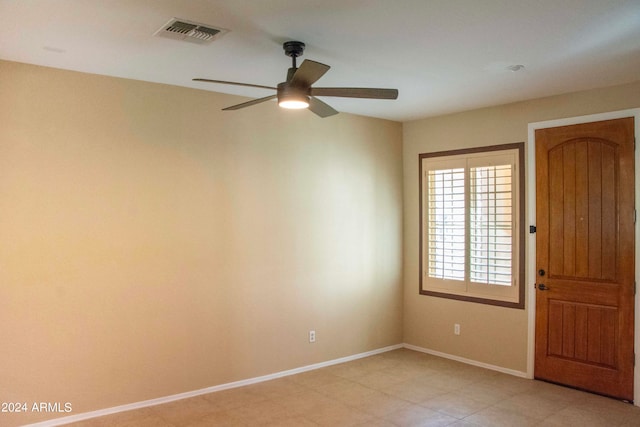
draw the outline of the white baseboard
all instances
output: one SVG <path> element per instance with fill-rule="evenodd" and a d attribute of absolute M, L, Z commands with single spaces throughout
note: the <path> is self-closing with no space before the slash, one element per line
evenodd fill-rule
<path fill-rule="evenodd" d="M 354 355 L 323 362 L 262 376 L 219 385 L 206 388 L 163 397 L 79 414 L 54 419 L 27 425 L 23 427 L 52 427 L 113 414 L 162 404 L 210 393 L 245 386 L 301 373 L 351 361 L 394 350 L 404 348 L 488 369 L 520 377 L 527 378 L 527 373 L 484 363 L 445 353 L 404 343 L 390 346 Z"/>
<path fill-rule="evenodd" d="M 515 376 L 525 378 L 530 378 L 526 372 L 514 370 L 469 359 L 462 357 L 449 354 L 408 344 L 404 343 L 403 347 L 408 349 L 425 353 L 444 358 L 453 360 L 467 364 Z"/>
<path fill-rule="evenodd" d="M 25 427 L 50 427 L 57 426 L 89 419 L 167 403 L 174 401 L 211 393 L 258 383 L 317 369 L 347 362 L 394 350 L 406 347 L 402 344 L 398 344 L 354 355 L 302 367 L 244 380 L 223 384 L 202 389 L 144 401 L 83 413 L 26 425 Z"/>

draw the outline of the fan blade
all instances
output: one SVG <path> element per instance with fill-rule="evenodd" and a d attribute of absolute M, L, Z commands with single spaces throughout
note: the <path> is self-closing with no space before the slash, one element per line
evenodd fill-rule
<path fill-rule="evenodd" d="M 397 99 L 398 95 L 398 89 L 367 88 L 311 88 L 310 93 L 313 96 L 324 96 L 343 97 L 358 98 L 381 99 Z"/>
<path fill-rule="evenodd" d="M 338 114 L 338 111 L 333 108 L 327 104 L 317 98 L 311 97 L 309 101 L 309 105 L 308 109 L 317 115 L 323 118 Z"/>
<path fill-rule="evenodd" d="M 215 80 L 200 78 L 194 78 L 193 81 L 205 82 L 223 84 L 240 86 L 257 88 L 268 89 L 276 90 L 276 88 L 274 87 L 260 85 L 250 84 L 235 82 L 223 81 Z"/>
<path fill-rule="evenodd" d="M 265 97 L 261 98 L 252 100 L 247 102 L 235 105 L 229 107 L 223 108 L 223 111 L 230 110 L 235 110 L 247 107 L 254 105 L 274 99 L 278 96 L 276 95 L 272 95 Z"/>
<path fill-rule="evenodd" d="M 330 68 L 330 66 L 310 60 L 304 60 L 300 67 L 296 71 L 293 76 L 290 83 L 295 86 L 309 87 L 324 75 Z"/>

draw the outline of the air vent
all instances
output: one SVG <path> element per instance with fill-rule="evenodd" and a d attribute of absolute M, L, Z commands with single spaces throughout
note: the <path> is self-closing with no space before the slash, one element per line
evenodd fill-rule
<path fill-rule="evenodd" d="M 155 36 L 187 41 L 192 43 L 203 44 L 209 43 L 229 31 L 208 25 L 197 23 L 191 21 L 175 18 L 173 18 L 153 34 Z"/>

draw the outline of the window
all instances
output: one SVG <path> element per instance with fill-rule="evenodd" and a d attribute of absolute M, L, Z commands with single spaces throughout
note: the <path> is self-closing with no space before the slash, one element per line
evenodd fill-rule
<path fill-rule="evenodd" d="M 420 294 L 516 308 L 524 308 L 524 224 L 524 143 L 513 144 L 420 155 Z"/>

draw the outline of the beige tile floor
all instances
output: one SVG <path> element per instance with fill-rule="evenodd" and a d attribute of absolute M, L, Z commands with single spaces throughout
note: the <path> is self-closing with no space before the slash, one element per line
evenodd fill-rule
<path fill-rule="evenodd" d="M 409 350 L 402 349 L 338 365 L 248 386 L 218 392 L 147 408 L 74 423 L 78 427 L 117 426 L 301 426 L 523 426 L 640 426 L 640 408 L 614 400 L 542 382 L 519 378 Z"/>

